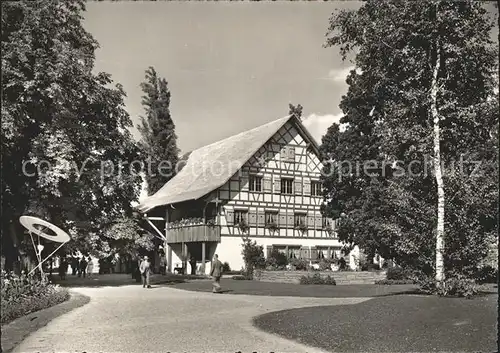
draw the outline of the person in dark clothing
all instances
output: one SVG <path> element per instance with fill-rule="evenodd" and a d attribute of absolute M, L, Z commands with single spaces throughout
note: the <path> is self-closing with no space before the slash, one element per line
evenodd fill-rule
<path fill-rule="evenodd" d="M 59 275 L 61 280 L 65 280 L 66 279 L 66 275 L 68 267 L 68 263 L 65 257 L 64 256 L 61 260 L 59 267 Z"/>
<path fill-rule="evenodd" d="M 222 265 L 221 261 L 218 258 L 218 257 L 217 253 L 214 257 L 214 261 L 212 263 L 210 275 L 212 276 L 214 280 L 213 285 L 213 293 L 220 293 L 221 291 L 220 280 L 223 272 Z"/>
<path fill-rule="evenodd" d="M 191 275 L 195 275 L 196 273 L 196 260 L 193 256 L 190 258 L 191 274 Z"/>
<path fill-rule="evenodd" d="M 81 257 L 83 258 L 80 260 L 79 267 L 80 271 L 79 273 L 84 276 L 82 277 L 85 278 L 86 276 L 86 271 L 88 263 L 85 257 Z M 79 276 L 80 278 L 80 275 Z"/>
<path fill-rule="evenodd" d="M 347 266 L 346 262 L 344 258 L 345 257 L 343 257 L 339 259 L 339 269 L 342 270 L 346 270 Z"/>
<path fill-rule="evenodd" d="M 77 258 L 73 256 L 72 257 L 71 259 L 72 275 L 76 275 L 79 271 L 79 262 Z"/>

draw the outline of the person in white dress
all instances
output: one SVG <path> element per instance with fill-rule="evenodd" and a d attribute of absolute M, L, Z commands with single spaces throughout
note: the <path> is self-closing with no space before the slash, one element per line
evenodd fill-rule
<path fill-rule="evenodd" d="M 93 261 L 91 257 L 89 257 L 88 259 L 87 272 L 86 270 L 87 274 L 88 277 L 92 277 L 93 273 L 93 270 L 94 266 Z"/>

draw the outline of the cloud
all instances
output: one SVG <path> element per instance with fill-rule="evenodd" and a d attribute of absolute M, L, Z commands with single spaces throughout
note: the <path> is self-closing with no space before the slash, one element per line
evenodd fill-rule
<path fill-rule="evenodd" d="M 322 137 L 326 133 L 328 128 L 334 123 L 339 124 L 340 118 L 344 115 L 340 114 L 335 115 L 331 114 L 321 115 L 313 113 L 303 119 L 302 123 L 320 145 Z"/>
<path fill-rule="evenodd" d="M 345 83 L 345 81 L 351 70 L 355 69 L 354 65 L 349 67 L 345 68 L 343 68 L 331 69 L 328 74 L 328 79 L 329 79 L 335 82 Z M 357 74 L 361 74 L 362 71 L 360 69 L 356 69 Z"/>

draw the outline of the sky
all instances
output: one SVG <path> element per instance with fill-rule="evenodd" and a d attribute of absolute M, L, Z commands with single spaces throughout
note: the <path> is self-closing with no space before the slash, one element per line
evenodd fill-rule
<path fill-rule="evenodd" d="M 355 1 L 334 2 L 88 2 L 84 26 L 100 44 L 96 57 L 95 70 L 110 73 L 115 82 L 122 84 L 127 95 L 125 106 L 136 127 L 143 113 L 140 84 L 144 79 L 146 69 L 151 66 L 168 81 L 171 96 L 170 111 L 176 127 L 179 149 L 186 152 L 288 115 L 289 103 L 302 105 L 305 125 L 319 143 L 328 126 L 340 119 L 341 111 L 338 106 L 342 97 L 347 91 L 345 80 L 352 63 L 342 61 L 337 47 L 324 48 L 330 15 L 338 8 L 358 8 L 361 3 Z M 136 129 L 133 136 L 140 138 Z"/>
<path fill-rule="evenodd" d="M 342 97 L 347 91 L 345 79 L 352 66 L 350 62 L 343 62 L 336 47 L 324 48 L 330 15 L 337 9 L 358 9 L 362 3 L 355 1 L 310 2 L 302 1 L 266 2 L 115 1 L 111 2 L 87 2 L 84 25 L 100 44 L 96 57 L 95 70 L 110 73 L 115 82 L 122 84 L 127 95 L 125 101 L 126 107 L 136 127 L 144 113 L 141 103 L 140 83 L 144 81 L 145 71 L 150 65 L 168 81 L 171 97 L 170 111 L 175 124 L 179 147 L 183 153 L 286 116 L 289 103 L 302 105 L 305 125 L 318 142 L 331 124 L 338 121 L 342 115 L 338 106 Z M 498 26 L 491 35 L 498 39 Z M 498 13 L 491 3 L 488 10 Z M 133 129 L 134 137 L 139 138 L 137 130 Z"/>

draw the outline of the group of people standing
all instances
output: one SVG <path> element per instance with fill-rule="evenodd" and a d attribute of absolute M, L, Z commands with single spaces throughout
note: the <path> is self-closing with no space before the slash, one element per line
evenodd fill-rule
<path fill-rule="evenodd" d="M 140 274 L 143 288 L 151 288 L 150 281 L 150 276 L 152 272 L 152 265 L 149 260 L 148 256 L 144 256 L 141 260 L 140 256 L 138 259 L 138 270 Z M 219 259 L 217 254 L 215 254 L 214 259 L 211 270 L 210 275 L 213 279 L 213 287 L 212 291 L 215 293 L 223 293 L 220 285 L 220 280 L 222 276 L 223 272 L 223 265 Z"/>
<path fill-rule="evenodd" d="M 91 277 L 93 273 L 94 264 L 90 256 L 88 257 L 83 256 L 80 258 L 73 256 L 71 258 L 71 265 L 72 275 L 85 278 L 86 277 Z M 66 257 L 62 257 L 59 267 L 59 275 L 62 281 L 64 280 L 68 271 L 69 264 Z"/>

